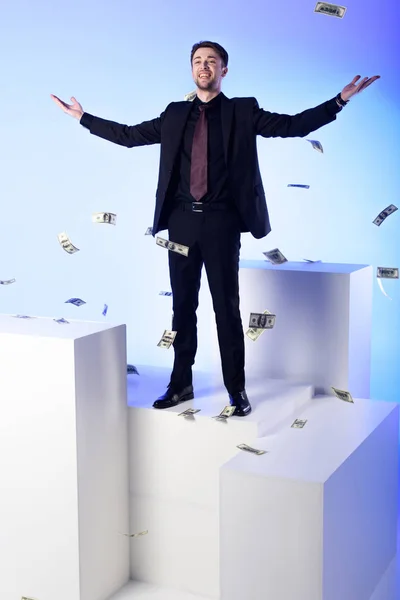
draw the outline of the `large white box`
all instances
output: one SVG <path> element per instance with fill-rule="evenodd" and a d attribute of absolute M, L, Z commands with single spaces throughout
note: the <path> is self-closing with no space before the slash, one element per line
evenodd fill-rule
<path fill-rule="evenodd" d="M 331 397 L 315 397 L 299 417 L 308 421 L 303 429 L 293 429 L 289 424 L 277 435 L 258 439 L 253 446 L 269 451 L 261 456 L 241 452 L 221 468 L 220 492 L 221 600 L 264 600 L 269 597 L 278 600 L 368 600 L 396 554 L 398 494 L 398 445 L 399 405 L 367 400 L 356 400 L 352 405 Z"/>
<path fill-rule="evenodd" d="M 373 275 L 371 266 L 361 265 L 323 263 L 287 262 L 281 265 L 273 265 L 267 261 L 245 260 L 240 262 L 239 278 L 240 286 L 240 306 L 244 331 L 248 329 L 250 313 L 268 310 L 277 316 L 274 328 L 263 333 L 255 343 L 246 337 L 246 376 L 248 380 L 259 376 L 313 384 L 317 393 L 330 394 L 332 386 L 342 389 L 349 389 L 354 396 L 366 398 L 370 397 L 370 369 Z M 208 286 L 205 279 L 202 284 L 198 313 L 199 333 L 199 347 L 195 365 L 201 370 L 221 374 L 220 357 L 214 316 Z"/>
<path fill-rule="evenodd" d="M 0 441 L 1 479 L 0 512 L 0 597 L 6 599 L 29 597 L 47 600 L 103 600 L 116 591 L 129 580 L 129 540 L 122 535 L 129 530 L 128 453 L 126 383 L 126 329 L 124 325 L 114 327 L 98 323 L 72 321 L 68 324 L 58 324 L 52 319 L 39 318 L 21 319 L 6 315 L 0 315 Z"/>
<path fill-rule="evenodd" d="M 237 453 L 237 443 L 251 444 L 258 436 L 275 433 L 288 420 L 293 419 L 313 395 L 313 386 L 289 384 L 280 380 L 254 379 L 248 383 L 247 390 L 254 411 L 245 418 L 232 416 L 226 423 L 213 420 L 229 402 L 228 395 L 219 378 L 208 373 L 194 372 L 195 399 L 169 409 L 159 410 L 150 408 L 155 399 L 164 392 L 169 379 L 169 370 L 138 366 L 140 375 L 129 376 L 128 393 L 129 407 L 130 473 L 130 511 L 132 532 L 149 531 L 148 535 L 131 540 L 131 578 L 215 598 L 219 598 L 219 468 Z M 179 413 L 190 407 L 202 409 L 193 418 L 178 417 Z"/>

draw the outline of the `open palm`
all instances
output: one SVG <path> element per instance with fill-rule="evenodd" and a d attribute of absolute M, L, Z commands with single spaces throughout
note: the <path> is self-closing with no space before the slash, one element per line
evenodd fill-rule
<path fill-rule="evenodd" d="M 53 100 L 64 112 L 73 117 L 77 119 L 81 118 L 84 112 L 82 107 L 80 103 L 73 97 L 71 97 L 72 104 L 68 104 L 66 103 L 56 96 L 52 94 L 49 94 Z"/>
<path fill-rule="evenodd" d="M 361 92 L 375 81 L 381 77 L 378 75 L 370 78 L 366 77 L 362 79 L 359 83 L 357 83 L 361 76 L 357 74 L 353 79 L 347 86 L 345 86 L 341 92 L 341 96 L 344 101 L 346 101 L 354 95 Z"/>

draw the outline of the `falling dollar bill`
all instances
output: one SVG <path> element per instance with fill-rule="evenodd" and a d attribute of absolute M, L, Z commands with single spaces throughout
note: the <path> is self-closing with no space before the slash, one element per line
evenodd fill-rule
<path fill-rule="evenodd" d="M 172 296 L 172 292 L 166 291 L 161 291 L 160 290 L 159 295 L 164 296 Z"/>
<path fill-rule="evenodd" d="M 177 332 L 169 330 L 165 330 L 161 339 L 157 345 L 157 346 L 162 348 L 169 349 L 171 346 L 176 336 Z"/>
<path fill-rule="evenodd" d="M 385 219 L 399 209 L 395 206 L 396 205 L 391 204 L 379 213 L 379 215 L 374 219 L 373 224 L 380 226 Z"/>
<path fill-rule="evenodd" d="M 189 247 L 170 241 L 157 236 L 156 239 L 156 243 L 160 246 L 165 248 L 169 250 L 188 257 Z"/>
<path fill-rule="evenodd" d="M 266 453 L 268 451 L 256 449 L 251 447 L 246 444 L 242 444 L 244 443 L 237 445 L 237 448 L 257 455 L 262 455 Z"/>
<path fill-rule="evenodd" d="M 399 279 L 399 268 L 393 268 L 377 267 L 377 276 L 378 278 Z"/>
<path fill-rule="evenodd" d="M 128 364 L 127 365 L 127 374 L 134 374 L 139 375 L 139 373 L 137 369 L 134 365 Z"/>
<path fill-rule="evenodd" d="M 312 148 L 320 152 L 321 153 L 323 153 L 323 149 L 322 145 L 319 141 L 315 140 L 313 140 L 307 139 L 306 141 L 310 142 L 312 146 Z"/>
<path fill-rule="evenodd" d="M 288 260 L 285 257 L 278 248 L 276 248 L 272 250 L 267 252 L 263 252 L 264 256 L 273 264 L 282 264 Z"/>
<path fill-rule="evenodd" d="M 291 426 L 293 428 L 303 428 L 307 422 L 307 420 L 296 419 Z"/>
<path fill-rule="evenodd" d="M 79 298 L 71 298 L 68 300 L 64 302 L 66 303 L 70 303 L 78 307 L 83 305 L 87 303 L 86 302 Z"/>
<path fill-rule="evenodd" d="M 181 413 L 178 414 L 178 416 L 193 416 L 193 415 L 198 413 L 202 409 L 187 408 L 189 409 L 187 409 Z"/>
<path fill-rule="evenodd" d="M 67 319 L 61 318 L 59 319 L 53 319 L 56 323 L 61 324 L 69 324 L 69 321 L 65 320 Z"/>
<path fill-rule="evenodd" d="M 124 533 L 121 535 L 123 535 L 130 538 L 135 538 L 143 536 L 148 534 L 148 530 L 144 530 L 146 531 L 137 532 L 139 533 L 129 534 Z"/>
<path fill-rule="evenodd" d="M 92 216 L 92 221 L 95 223 L 102 223 L 107 224 L 116 225 L 116 221 L 117 215 L 113 213 L 101 212 L 97 212 L 99 213 L 93 213 Z"/>
<path fill-rule="evenodd" d="M 108 305 L 106 304 L 104 304 L 104 309 L 103 307 L 102 315 L 105 316 L 107 315 L 108 307 Z"/>
<path fill-rule="evenodd" d="M 287 187 L 294 187 L 298 188 L 309 189 L 310 187 L 310 185 L 302 184 L 288 184 Z"/>
<path fill-rule="evenodd" d="M 237 407 L 228 405 L 229 406 L 224 407 L 224 408 L 219 415 L 212 417 L 213 419 L 226 421 L 224 420 L 226 420 L 233 415 Z"/>
<path fill-rule="evenodd" d="M 22 595 L 21 600 L 37 600 L 37 599 L 29 597 L 25 597 L 23 596 Z"/>
<path fill-rule="evenodd" d="M 22 315 L 19 314 L 15 315 L 11 315 L 15 318 L 24 319 L 32 319 L 37 317 L 27 316 L 29 315 Z"/>
<path fill-rule="evenodd" d="M 313 260 L 304 258 L 301 260 L 305 260 L 304 261 L 311 264 L 323 262 L 320 260 Z"/>
<path fill-rule="evenodd" d="M 328 3 L 322 2 L 317 2 L 314 12 L 327 15 L 336 17 L 343 18 L 347 9 L 346 7 L 336 5 Z"/>
<path fill-rule="evenodd" d="M 250 327 L 246 332 L 246 336 L 250 338 L 252 341 L 256 341 L 260 336 L 266 329 L 262 328 Z M 269 315 L 276 316 L 269 312 L 271 311 L 265 310 L 267 311 L 264 311 L 263 315 Z"/>
<path fill-rule="evenodd" d="M 269 311 L 262 313 L 250 313 L 249 326 L 250 328 L 261 329 L 271 329 L 275 326 L 276 315 L 271 314 Z"/>
<path fill-rule="evenodd" d="M 354 403 L 354 401 L 350 393 L 350 392 L 342 390 L 333 387 L 331 388 L 336 396 L 340 399 L 349 403 Z"/>
<path fill-rule="evenodd" d="M 152 235 L 153 232 L 152 227 L 148 227 L 146 230 L 145 235 Z"/>
<path fill-rule="evenodd" d="M 193 101 L 197 94 L 197 91 L 195 90 L 187 94 L 185 94 L 184 99 L 186 101 Z"/>
<path fill-rule="evenodd" d="M 75 253 L 79 251 L 79 250 L 80 249 L 73 245 L 68 236 L 65 232 L 58 234 L 58 238 L 59 242 L 62 247 L 67 253 L 71 254 Z"/>
<path fill-rule="evenodd" d="M 0 285 L 9 285 L 15 282 L 16 280 L 14 277 L 13 279 L 7 280 L 0 280 Z"/>

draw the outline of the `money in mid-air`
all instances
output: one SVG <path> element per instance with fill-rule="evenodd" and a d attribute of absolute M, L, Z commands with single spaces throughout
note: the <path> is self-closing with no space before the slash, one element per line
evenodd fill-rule
<path fill-rule="evenodd" d="M 152 227 L 148 227 L 146 230 L 145 235 L 152 235 L 153 232 Z"/>
<path fill-rule="evenodd" d="M 79 251 L 79 248 L 75 247 L 70 240 L 68 236 L 65 232 L 58 234 L 58 239 L 60 244 L 65 251 L 70 254 L 73 254 Z"/>
<path fill-rule="evenodd" d="M 380 226 L 385 219 L 393 213 L 399 209 L 395 206 L 396 205 L 391 204 L 379 213 L 379 215 L 374 219 L 373 224 Z"/>
<path fill-rule="evenodd" d="M 16 280 L 14 277 L 13 279 L 7 280 L 0 280 L 0 285 L 9 285 L 15 282 Z"/>
<path fill-rule="evenodd" d="M 195 90 L 187 94 L 185 94 L 184 99 L 186 101 L 193 101 L 197 94 L 197 91 Z"/>
<path fill-rule="evenodd" d="M 59 319 L 53 319 L 56 323 L 61 324 L 69 324 L 69 321 L 65 320 L 67 319 L 61 318 Z"/>
<path fill-rule="evenodd" d="M 173 343 L 175 339 L 177 332 L 175 331 L 169 330 L 165 330 L 163 334 L 161 339 L 157 345 L 157 346 L 162 348 L 169 349 Z"/>
<path fill-rule="evenodd" d="M 161 291 L 160 290 L 159 295 L 164 296 L 172 296 L 172 292 L 166 291 Z"/>
<path fill-rule="evenodd" d="M 178 414 L 178 416 L 193 416 L 193 415 L 198 413 L 202 409 L 187 408 L 189 409 L 187 409 L 181 413 Z"/>
<path fill-rule="evenodd" d="M 256 341 L 260 336 L 266 329 L 262 328 L 251 327 L 246 331 L 245 335 L 251 339 L 252 341 Z M 271 312 L 267 310 L 265 311 L 264 311 L 263 315 L 270 315 L 274 317 L 276 316 L 269 313 Z"/>
<path fill-rule="evenodd" d="M 221 420 L 225 421 L 234 414 L 236 408 L 237 407 L 228 405 L 229 406 L 224 407 L 220 414 L 214 417 L 213 418 L 217 420 Z"/>
<path fill-rule="evenodd" d="M 268 312 L 261 313 L 250 313 L 249 326 L 250 328 L 263 329 L 272 329 L 275 324 L 276 316 Z"/>
<path fill-rule="evenodd" d="M 399 268 L 395 268 L 377 267 L 377 277 L 380 278 L 395 279 L 399 279 Z"/>
<path fill-rule="evenodd" d="M 330 389 L 332 389 L 337 398 L 346 402 L 350 403 L 354 403 L 354 401 L 350 393 L 350 392 L 342 390 L 333 387 Z"/>
<path fill-rule="evenodd" d="M 328 3 L 322 2 L 317 2 L 314 12 L 324 14 L 330 16 L 334 16 L 339 18 L 343 18 L 347 9 L 346 7 L 336 5 Z"/>
<path fill-rule="evenodd" d="M 134 374 L 139 375 L 139 373 L 137 369 L 134 365 L 128 364 L 127 365 L 127 374 Z"/>
<path fill-rule="evenodd" d="M 147 534 L 148 534 L 148 530 L 146 530 L 144 531 L 132 534 L 121 534 L 123 535 L 130 538 L 135 538 L 143 536 Z"/>
<path fill-rule="evenodd" d="M 307 422 L 307 420 L 296 419 L 292 424 L 291 427 L 294 428 L 303 428 Z"/>
<path fill-rule="evenodd" d="M 321 153 L 323 153 L 323 149 L 322 145 L 319 141 L 315 140 L 313 140 L 307 139 L 306 141 L 310 142 L 312 146 L 312 148 L 320 152 Z"/>
<path fill-rule="evenodd" d="M 158 236 L 156 238 L 156 244 L 169 250 L 188 257 L 189 247 L 167 240 L 164 239 Z"/>
<path fill-rule="evenodd" d="M 113 213 L 103 212 L 99 212 L 97 213 L 93 213 L 92 216 L 92 221 L 95 223 L 100 223 L 107 224 L 116 225 L 116 221 L 117 215 Z"/>
<path fill-rule="evenodd" d="M 108 305 L 106 304 L 104 304 L 104 309 L 103 307 L 102 315 L 105 316 L 107 315 L 108 307 Z"/>
<path fill-rule="evenodd" d="M 298 188 L 309 189 L 310 187 L 310 185 L 302 184 L 288 184 L 287 187 L 294 187 Z"/>
<path fill-rule="evenodd" d="M 16 315 L 12 315 L 13 317 L 23 319 L 32 319 L 37 317 L 27 316 L 29 315 L 22 315 L 18 314 Z"/>
<path fill-rule="evenodd" d="M 86 304 L 86 302 L 79 298 L 71 298 L 68 300 L 64 302 L 66 303 L 70 303 L 78 307 L 82 305 Z"/>
<path fill-rule="evenodd" d="M 266 453 L 268 451 L 256 449 L 251 447 L 246 444 L 242 444 L 244 443 L 237 445 L 237 448 L 257 455 L 262 455 Z"/>
<path fill-rule="evenodd" d="M 308 263 L 312 264 L 315 263 L 319 263 L 323 261 L 319 260 L 313 260 L 304 258 L 301 260 L 303 260 Z"/>
<path fill-rule="evenodd" d="M 264 255 L 270 263 L 278 265 L 288 261 L 278 248 L 276 248 L 272 250 L 267 252 L 263 252 Z"/>

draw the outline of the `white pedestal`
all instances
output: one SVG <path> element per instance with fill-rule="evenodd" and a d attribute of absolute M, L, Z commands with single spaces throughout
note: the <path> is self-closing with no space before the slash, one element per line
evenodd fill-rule
<path fill-rule="evenodd" d="M 243 442 L 251 445 L 259 435 L 273 434 L 288 421 L 292 420 L 313 395 L 312 386 L 288 384 L 284 382 L 263 379 L 250 381 L 247 390 L 254 411 L 247 418 L 231 417 L 226 423 L 212 420 L 229 402 L 227 393 L 218 376 L 214 381 L 210 374 L 194 373 L 195 399 L 168 410 L 151 409 L 152 402 L 165 391 L 171 371 L 138 366 L 140 376 L 130 375 L 128 384 L 130 440 L 130 470 L 131 492 L 130 508 L 132 532 L 148 529 L 148 535 L 131 540 L 131 578 L 215 598 L 219 598 L 219 468 L 237 453 L 236 445 Z M 178 417 L 179 413 L 190 407 L 200 408 L 201 412 L 190 418 Z"/>
<path fill-rule="evenodd" d="M 246 380 L 261 376 L 314 384 L 317 393 L 331 394 L 331 386 L 352 391 L 353 396 L 370 398 L 370 353 L 373 275 L 371 266 L 315 263 L 288 262 L 278 266 L 262 261 L 241 261 L 239 274 L 240 284 L 241 312 L 244 330 L 248 329 L 250 313 L 269 310 L 276 315 L 276 324 L 272 330 L 264 332 L 255 343 L 246 337 Z M 200 370 L 221 373 L 219 349 L 215 329 L 215 321 L 207 284 L 204 276 L 198 313 L 199 319 L 199 349 L 195 364 Z"/>
<path fill-rule="evenodd" d="M 279 434 L 257 440 L 254 447 L 268 450 L 267 454 L 258 456 L 241 452 L 222 467 L 220 488 L 221 600 L 264 600 L 269 597 L 278 600 L 368 600 L 396 553 L 398 482 L 398 444 L 399 410 L 397 405 L 367 400 L 356 400 L 354 404 L 347 404 L 335 398 L 318 397 L 313 399 L 299 417 L 309 420 L 303 429 L 284 428 Z"/>
<path fill-rule="evenodd" d="M 104 600 L 129 580 L 129 540 L 122 535 L 129 529 L 128 504 L 127 421 L 126 388 L 126 326 L 111 327 L 104 324 L 74 321 L 69 324 L 58 324 L 51 319 L 38 318 L 26 320 L 0 315 L 0 448 L 1 466 L 0 525 L 0 598 L 9 599 L 25 596 L 45 600 Z"/>

